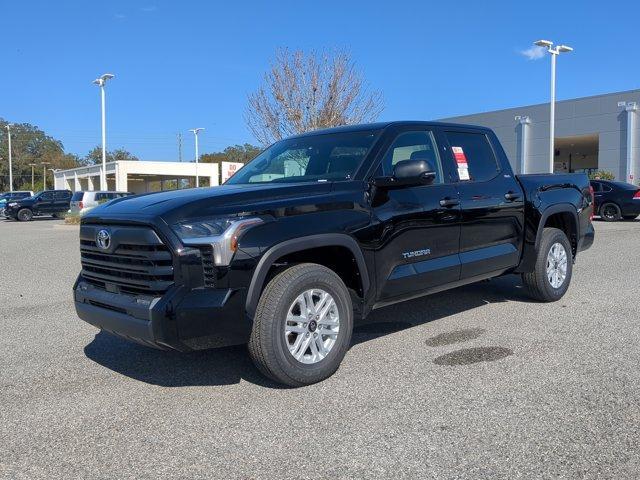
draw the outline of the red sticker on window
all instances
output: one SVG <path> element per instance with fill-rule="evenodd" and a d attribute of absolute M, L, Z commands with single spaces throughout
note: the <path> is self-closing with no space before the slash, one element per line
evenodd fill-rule
<path fill-rule="evenodd" d="M 467 160 L 462 147 L 452 146 L 452 150 L 457 164 L 458 175 L 460 180 L 470 180 Z"/>
<path fill-rule="evenodd" d="M 467 160 L 463 150 L 462 147 L 453 146 L 452 148 L 453 154 L 454 152 L 454 157 L 457 163 L 467 163 Z"/>

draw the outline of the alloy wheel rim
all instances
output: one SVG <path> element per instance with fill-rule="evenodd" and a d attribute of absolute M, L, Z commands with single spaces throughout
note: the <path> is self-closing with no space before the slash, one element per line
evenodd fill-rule
<path fill-rule="evenodd" d="M 611 206 L 606 206 L 605 209 L 604 214 L 606 218 L 610 218 L 611 219 L 615 218 L 616 214 L 616 212 L 615 208 Z"/>
<path fill-rule="evenodd" d="M 289 351 L 294 359 L 304 364 L 314 364 L 319 362 L 327 356 L 335 345 L 340 330 L 340 319 L 337 305 L 332 295 L 321 289 L 314 288 L 302 292 L 289 307 L 284 327 L 285 340 Z"/>
<path fill-rule="evenodd" d="M 561 288 L 567 276 L 568 257 L 564 246 L 560 243 L 556 242 L 551 247 L 548 253 L 546 269 L 547 278 L 551 286 L 555 289 Z"/>

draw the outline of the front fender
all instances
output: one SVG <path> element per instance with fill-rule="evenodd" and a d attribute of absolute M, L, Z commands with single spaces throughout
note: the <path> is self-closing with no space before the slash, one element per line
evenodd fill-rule
<path fill-rule="evenodd" d="M 348 234 L 326 233 L 291 239 L 280 243 L 272 247 L 263 254 L 254 271 L 247 294 L 245 308 L 247 314 L 250 318 L 254 317 L 258 302 L 266 280 L 269 270 L 277 259 L 289 254 L 319 247 L 339 246 L 349 249 L 354 254 L 362 283 L 364 297 L 370 288 L 370 280 L 365 260 L 358 243 Z"/>

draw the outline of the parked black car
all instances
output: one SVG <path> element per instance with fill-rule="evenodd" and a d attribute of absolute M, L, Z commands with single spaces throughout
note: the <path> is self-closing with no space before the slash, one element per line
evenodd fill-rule
<path fill-rule="evenodd" d="M 82 218 L 80 230 L 81 272 L 73 288 L 77 315 L 96 327 L 146 345 L 185 351 L 247 343 L 254 362 L 263 373 L 281 383 L 297 387 L 319 381 L 334 373 L 349 347 L 354 321 L 367 316 L 373 309 L 504 274 L 519 273 L 533 298 L 547 302 L 559 300 L 569 288 L 575 256 L 593 244 L 593 198 L 586 174 L 514 175 L 496 135 L 487 128 L 428 122 L 392 122 L 316 131 L 279 141 L 260 154 L 220 187 L 171 191 L 117 199 L 96 208 Z"/>
<path fill-rule="evenodd" d="M 597 214 L 605 221 L 632 220 L 640 215 L 640 187 L 630 184 L 621 182 L 601 180 L 592 180 L 591 184 L 593 188 L 595 197 Z"/>
<path fill-rule="evenodd" d="M 14 220 L 29 221 L 35 216 L 49 215 L 57 217 L 63 214 L 69 210 L 72 193 L 70 190 L 45 190 L 38 193 L 31 197 L 7 203 L 5 210 L 5 216 Z"/>

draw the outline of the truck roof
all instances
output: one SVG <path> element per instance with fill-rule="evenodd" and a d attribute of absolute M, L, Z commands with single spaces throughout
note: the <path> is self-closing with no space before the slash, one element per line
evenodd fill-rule
<path fill-rule="evenodd" d="M 352 132 L 372 130 L 381 130 L 393 126 L 409 126 L 432 127 L 464 127 L 487 131 L 491 130 L 486 127 L 476 125 L 431 121 L 390 121 L 388 122 L 380 122 L 340 126 L 324 129 L 315 130 L 292 136 L 291 138 L 296 138 L 314 135 L 348 132 Z"/>

